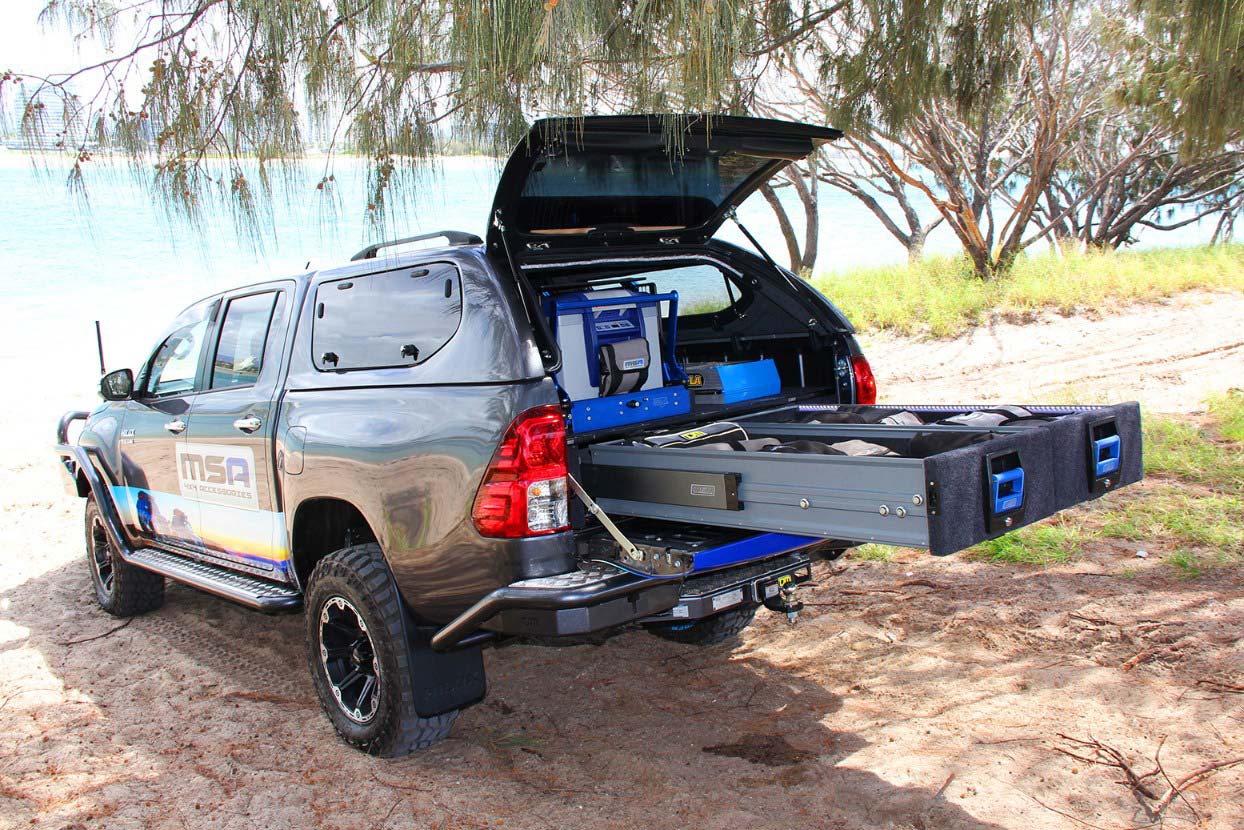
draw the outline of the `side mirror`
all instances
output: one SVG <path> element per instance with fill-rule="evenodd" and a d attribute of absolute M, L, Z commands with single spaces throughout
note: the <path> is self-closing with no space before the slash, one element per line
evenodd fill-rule
<path fill-rule="evenodd" d="M 134 379 L 132 371 L 128 369 L 122 369 L 108 373 L 101 379 L 100 388 L 101 396 L 108 401 L 122 401 L 130 399 L 133 393 Z"/>

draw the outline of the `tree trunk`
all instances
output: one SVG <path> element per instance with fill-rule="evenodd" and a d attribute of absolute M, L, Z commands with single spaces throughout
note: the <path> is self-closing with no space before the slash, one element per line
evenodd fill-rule
<path fill-rule="evenodd" d="M 762 195 L 773 211 L 777 219 L 786 246 L 791 269 L 798 273 L 801 268 L 802 258 L 800 254 L 799 243 L 792 224 L 784 206 L 773 187 L 765 183 L 761 188 Z"/>
<path fill-rule="evenodd" d="M 906 246 L 908 262 L 913 265 L 917 263 L 923 258 L 926 239 L 926 233 L 921 229 L 916 229 L 907 237 Z"/>
<path fill-rule="evenodd" d="M 805 237 L 802 255 L 796 272 L 802 277 L 810 276 L 818 254 L 819 240 L 819 213 L 817 197 L 818 180 L 815 174 L 805 177 L 801 169 L 788 168 L 788 175 L 801 201 L 805 216 Z"/>

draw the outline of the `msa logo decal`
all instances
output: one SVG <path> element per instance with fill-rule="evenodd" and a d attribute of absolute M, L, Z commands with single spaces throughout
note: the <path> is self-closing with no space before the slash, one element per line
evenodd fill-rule
<path fill-rule="evenodd" d="M 701 484 L 692 484 L 690 487 L 690 494 L 694 496 L 715 497 L 716 491 L 715 485 Z"/>
<path fill-rule="evenodd" d="M 595 322 L 595 329 L 598 331 L 618 331 L 634 329 L 636 327 L 631 322 L 623 320 L 605 320 Z"/>
<path fill-rule="evenodd" d="M 645 358 L 634 358 L 623 361 L 622 370 L 627 371 L 644 368 L 646 366 L 647 362 Z"/>
<path fill-rule="evenodd" d="M 188 498 L 229 507 L 257 510 L 259 506 L 255 484 L 255 463 L 252 449 L 244 447 L 190 443 L 177 447 L 178 475 L 182 496 Z"/>

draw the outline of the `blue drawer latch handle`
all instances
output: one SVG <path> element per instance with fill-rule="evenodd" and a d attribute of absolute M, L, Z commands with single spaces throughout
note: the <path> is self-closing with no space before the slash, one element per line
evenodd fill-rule
<path fill-rule="evenodd" d="M 1024 472 L 1021 467 L 991 474 L 992 505 L 993 515 L 999 515 L 1019 509 L 1023 504 L 1024 492 Z"/>
<path fill-rule="evenodd" d="M 1095 471 L 1098 478 L 1118 471 L 1120 466 L 1121 442 L 1119 435 L 1113 435 L 1093 441 Z"/>

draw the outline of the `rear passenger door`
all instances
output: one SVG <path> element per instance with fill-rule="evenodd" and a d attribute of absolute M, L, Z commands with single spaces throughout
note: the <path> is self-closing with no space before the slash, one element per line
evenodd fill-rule
<path fill-rule="evenodd" d="M 247 572 L 280 580 L 288 578 L 288 557 L 283 520 L 277 508 L 272 465 L 273 432 L 283 353 L 294 297 L 294 282 L 284 282 L 245 289 L 223 297 L 201 391 L 193 399 L 186 441 L 178 448 L 181 491 L 198 501 L 198 534 L 208 554 Z"/>

